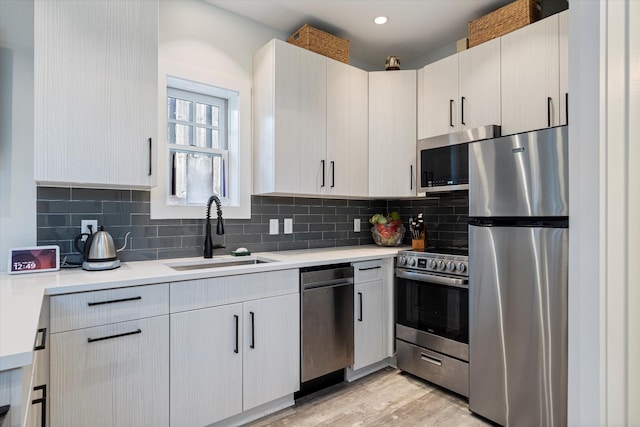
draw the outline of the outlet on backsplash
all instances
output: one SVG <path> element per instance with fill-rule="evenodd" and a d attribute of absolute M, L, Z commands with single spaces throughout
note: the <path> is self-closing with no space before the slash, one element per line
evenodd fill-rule
<path fill-rule="evenodd" d="M 91 234 L 92 232 L 94 233 L 98 231 L 98 220 L 81 220 L 81 233 Z M 86 237 L 83 237 L 82 241 L 86 240 Z"/>

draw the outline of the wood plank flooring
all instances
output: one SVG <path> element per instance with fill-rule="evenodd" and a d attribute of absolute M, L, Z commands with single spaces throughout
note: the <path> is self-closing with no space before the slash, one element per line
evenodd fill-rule
<path fill-rule="evenodd" d="M 456 395 L 392 368 L 387 368 L 350 384 L 341 383 L 299 399 L 294 407 L 288 408 L 247 425 L 253 427 L 278 426 L 401 426 L 464 427 L 489 426 L 489 423 L 471 413 L 466 400 Z"/>

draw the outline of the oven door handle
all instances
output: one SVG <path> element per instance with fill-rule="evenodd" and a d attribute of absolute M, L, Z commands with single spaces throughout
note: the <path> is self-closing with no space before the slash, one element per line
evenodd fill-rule
<path fill-rule="evenodd" d="M 396 269 L 396 277 L 401 278 L 419 281 L 445 285 L 457 287 L 462 288 L 468 288 L 468 280 L 466 279 L 442 276 L 419 272 L 408 271 L 400 269 Z"/>

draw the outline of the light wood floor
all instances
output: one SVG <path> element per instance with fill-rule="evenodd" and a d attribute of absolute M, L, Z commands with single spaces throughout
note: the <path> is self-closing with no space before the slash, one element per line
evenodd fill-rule
<path fill-rule="evenodd" d="M 423 426 L 470 427 L 491 425 L 469 411 L 467 401 L 456 395 L 392 368 L 387 368 L 350 384 L 338 384 L 300 399 L 294 407 L 288 408 L 261 419 L 248 425 L 253 427 L 270 426 Z"/>

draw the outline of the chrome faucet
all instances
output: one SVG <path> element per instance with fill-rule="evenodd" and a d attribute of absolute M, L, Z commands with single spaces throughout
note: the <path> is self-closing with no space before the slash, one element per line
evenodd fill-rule
<path fill-rule="evenodd" d="M 211 204 L 215 201 L 217 209 L 217 220 L 216 235 L 224 235 L 224 228 L 222 220 L 221 202 L 217 196 L 213 195 L 209 199 L 207 203 L 206 224 L 206 232 L 204 244 L 204 258 L 212 258 L 213 249 L 225 248 L 220 244 L 213 245 L 212 241 L 211 228 L 210 214 L 211 208 Z"/>

